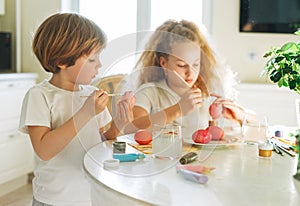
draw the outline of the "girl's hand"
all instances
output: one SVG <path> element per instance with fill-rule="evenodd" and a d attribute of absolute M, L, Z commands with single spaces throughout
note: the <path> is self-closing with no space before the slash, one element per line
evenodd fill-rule
<path fill-rule="evenodd" d="M 222 105 L 222 113 L 223 117 L 228 119 L 232 119 L 241 123 L 244 118 L 246 114 L 255 116 L 255 112 L 254 112 L 243 107 L 237 104 L 231 100 L 223 98 L 221 96 L 214 94 L 212 94 L 210 95 L 218 98 L 213 102 Z"/>
<path fill-rule="evenodd" d="M 103 91 L 105 90 L 99 89 L 101 90 L 95 90 L 87 99 L 82 107 L 82 109 L 83 111 L 91 116 L 94 116 L 100 113 L 104 110 L 106 106 L 108 101 L 108 97 L 107 92 Z"/>
<path fill-rule="evenodd" d="M 183 116 L 188 114 L 193 111 L 196 107 L 201 107 L 203 102 L 202 93 L 200 89 L 198 88 L 192 88 L 183 95 L 178 103 L 180 107 L 181 113 Z"/>
<path fill-rule="evenodd" d="M 223 108 L 222 113 L 223 116 L 228 119 L 232 119 L 241 122 L 243 118 L 245 116 L 245 112 L 244 109 L 230 100 L 222 100 L 221 103 Z"/>

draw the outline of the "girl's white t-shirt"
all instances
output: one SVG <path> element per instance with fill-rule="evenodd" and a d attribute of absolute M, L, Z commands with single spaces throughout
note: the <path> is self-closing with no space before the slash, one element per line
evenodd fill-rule
<path fill-rule="evenodd" d="M 149 114 L 154 113 L 160 111 L 177 103 L 178 103 L 181 97 L 179 95 L 169 88 L 165 80 L 161 80 L 163 81 L 145 83 L 138 88 L 135 94 L 136 100 L 135 106 L 143 107 Z M 193 132 L 199 129 L 203 129 L 207 128 L 209 119 L 210 118 L 209 111 L 209 104 L 210 106 L 209 100 L 204 100 L 202 107 L 197 108 L 187 115 L 178 118 L 173 122 L 181 125 L 182 127 L 183 139 L 191 139 Z"/>
<path fill-rule="evenodd" d="M 83 170 L 82 166 L 84 154 L 93 146 L 101 142 L 101 137 L 99 133 L 99 128 L 103 127 L 111 121 L 111 117 L 107 108 L 103 112 L 97 115 L 84 126 L 64 149 L 51 159 L 47 161 L 43 161 L 35 154 L 35 164 L 33 184 L 33 194 L 36 200 L 52 205 L 59 206 L 73 205 L 72 206 L 90 205 L 90 187 Z M 68 120 L 81 108 L 86 99 L 81 97 L 89 95 L 97 88 L 89 85 L 82 85 L 80 91 L 71 92 L 56 87 L 47 81 L 43 81 L 30 89 L 24 97 L 19 127 L 22 132 L 28 133 L 27 126 L 45 126 L 54 129 L 65 123 Z"/>

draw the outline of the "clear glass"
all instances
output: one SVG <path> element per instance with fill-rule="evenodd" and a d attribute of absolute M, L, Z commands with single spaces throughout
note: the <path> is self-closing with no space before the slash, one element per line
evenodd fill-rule
<path fill-rule="evenodd" d="M 255 118 L 251 118 L 251 122 L 250 119 L 247 115 L 246 115 L 242 123 L 242 136 L 244 143 L 251 144 L 258 144 L 267 142 L 268 136 L 268 120 L 267 116 L 258 116 Z"/>
<path fill-rule="evenodd" d="M 154 125 L 153 127 L 152 138 L 153 136 L 152 143 L 152 152 L 154 156 L 154 157 L 159 158 L 180 158 L 182 154 L 182 135 L 181 126 L 176 124 L 168 124 L 164 126 L 158 125 Z"/>

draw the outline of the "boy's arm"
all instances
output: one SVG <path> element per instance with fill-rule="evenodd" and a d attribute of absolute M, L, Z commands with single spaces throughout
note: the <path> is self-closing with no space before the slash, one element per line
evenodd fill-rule
<path fill-rule="evenodd" d="M 34 149 L 36 153 L 41 159 L 46 161 L 49 160 L 66 147 L 69 143 L 76 135 L 79 130 L 92 118 L 97 114 L 101 112 L 105 109 L 108 98 L 107 94 L 104 94 L 104 91 L 100 90 L 101 91 L 95 91 L 86 101 L 81 109 L 72 117 L 66 122 L 60 126 L 52 130 L 49 127 L 28 125 L 28 132 Z"/>
<path fill-rule="evenodd" d="M 58 153 L 63 150 L 76 135 L 79 130 L 92 118 L 88 113 L 79 112 L 64 124 L 54 130 L 44 126 L 28 126 L 28 132 L 34 149 L 36 153 L 41 159 L 46 161 L 51 159 L 53 157 Z"/>
<path fill-rule="evenodd" d="M 112 120 L 110 124 L 110 126 L 104 133 L 103 129 L 102 132 L 100 129 L 101 136 L 103 141 L 104 140 L 111 140 L 116 139 L 119 134 L 120 134 L 120 130 L 116 127 L 114 120 Z"/>

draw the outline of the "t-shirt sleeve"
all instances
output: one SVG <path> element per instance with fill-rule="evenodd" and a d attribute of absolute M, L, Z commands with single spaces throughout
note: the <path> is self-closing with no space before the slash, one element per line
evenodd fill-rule
<path fill-rule="evenodd" d="M 50 122 L 51 122 L 50 109 L 46 99 L 42 92 L 42 91 L 35 87 L 32 87 L 26 94 L 23 100 L 20 119 L 19 128 L 20 132 L 28 133 L 28 126 L 40 126 L 51 127 Z"/>
<path fill-rule="evenodd" d="M 136 99 L 135 106 L 137 106 L 141 107 L 147 111 L 149 113 L 151 113 L 152 108 L 152 104 L 151 99 L 154 100 L 152 99 L 158 98 L 152 95 L 153 94 L 149 88 L 143 88 L 139 90 L 138 90 L 135 95 Z"/>

